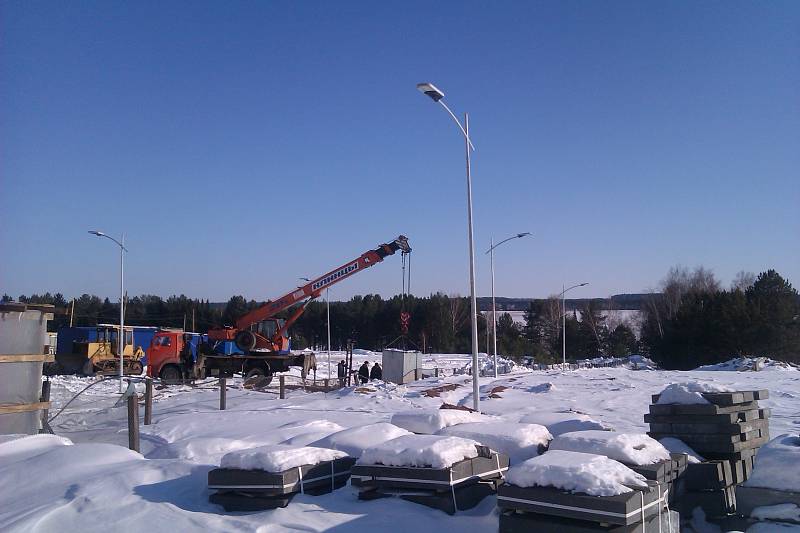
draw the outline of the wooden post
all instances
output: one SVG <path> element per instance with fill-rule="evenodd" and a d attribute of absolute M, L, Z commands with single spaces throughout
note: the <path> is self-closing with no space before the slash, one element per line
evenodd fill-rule
<path fill-rule="evenodd" d="M 139 433 L 138 399 L 138 395 L 134 393 L 127 398 L 128 416 L 129 449 L 140 452 Z"/>
<path fill-rule="evenodd" d="M 219 410 L 226 410 L 226 377 L 219 377 L 220 389 L 220 399 L 219 403 L 220 405 Z"/>
<path fill-rule="evenodd" d="M 285 376 L 280 374 L 279 379 L 279 398 L 281 399 L 285 399 Z"/>
<path fill-rule="evenodd" d="M 325 379 L 324 380 L 324 386 L 326 393 L 329 389 L 329 379 L 327 378 Z"/>
<path fill-rule="evenodd" d="M 438 378 L 439 376 L 439 369 L 437 366 L 435 369 L 435 377 Z"/>
<path fill-rule="evenodd" d="M 420 379 L 420 375 L 419 368 L 415 368 L 414 371 L 415 380 L 419 380 Z"/>
<path fill-rule="evenodd" d="M 152 422 L 152 413 L 153 391 L 153 387 L 152 378 L 146 378 L 145 401 L 144 425 L 150 425 Z"/>
<path fill-rule="evenodd" d="M 40 402 L 49 404 L 51 387 L 51 383 L 48 379 L 42 383 L 42 389 L 41 393 Z M 42 409 L 43 428 L 46 423 L 49 417 L 49 409 Z"/>

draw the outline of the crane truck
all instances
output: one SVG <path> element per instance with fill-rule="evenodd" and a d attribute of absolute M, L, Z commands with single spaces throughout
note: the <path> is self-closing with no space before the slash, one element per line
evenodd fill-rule
<path fill-rule="evenodd" d="M 181 378 L 200 379 L 210 376 L 228 377 L 240 372 L 246 377 L 263 376 L 265 385 L 269 382 L 274 373 L 287 371 L 290 366 L 301 366 L 304 374 L 316 366 L 314 353 L 291 354 L 288 329 L 299 319 L 311 301 L 319 297 L 324 290 L 382 261 L 386 257 L 400 251 L 402 255 L 412 252 L 407 237 L 400 235 L 396 239 L 365 252 L 358 257 L 292 290 L 274 301 L 269 301 L 241 316 L 234 325 L 210 329 L 205 339 L 196 344 L 173 331 L 157 332 L 153 342 L 154 346 L 173 347 L 160 355 L 156 354 L 157 350 L 152 350 L 148 375 L 161 377 L 165 381 L 174 381 Z M 287 319 L 279 319 L 277 315 L 296 306 Z"/>

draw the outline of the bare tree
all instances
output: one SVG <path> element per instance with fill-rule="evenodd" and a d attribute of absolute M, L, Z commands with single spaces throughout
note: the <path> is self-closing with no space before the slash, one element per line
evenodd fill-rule
<path fill-rule="evenodd" d="M 450 316 L 449 316 L 452 334 L 456 335 L 463 325 L 468 317 L 468 312 L 465 305 L 465 299 L 457 295 L 450 295 L 448 299 L 450 308 Z"/>
<path fill-rule="evenodd" d="M 741 271 L 735 275 L 734 279 L 731 284 L 731 291 L 740 291 L 744 292 L 748 288 L 754 284 L 756 280 L 756 276 L 753 272 Z"/>

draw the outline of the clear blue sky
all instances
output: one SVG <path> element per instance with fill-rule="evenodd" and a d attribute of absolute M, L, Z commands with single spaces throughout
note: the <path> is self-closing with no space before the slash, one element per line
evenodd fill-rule
<path fill-rule="evenodd" d="M 464 162 L 461 134 L 442 110 L 415 90 L 416 82 L 432 81 L 444 90 L 451 108 L 471 116 L 479 294 L 489 294 L 488 239 L 530 230 L 535 238 L 509 243 L 497 253 L 497 291 L 499 295 L 543 297 L 560 290 L 562 283 L 591 282 L 574 297 L 639 291 L 656 286 L 671 265 L 707 266 L 727 285 L 736 272 L 774 268 L 800 286 L 800 2 L 175 2 L 3 2 L 0 6 L 0 197 L 2 201 L 0 290 L 12 295 L 59 290 L 69 297 L 85 292 L 114 297 L 118 289 L 118 256 L 111 242 L 87 235 L 88 228 L 127 234 L 126 278 L 129 294 L 181 294 L 223 301 L 234 293 L 261 300 L 284 293 L 301 276 L 315 276 L 403 232 L 414 246 L 413 291 L 468 294 Z M 400 259 L 394 258 L 337 286 L 332 299 L 372 292 L 390 295 L 400 291 Z"/>

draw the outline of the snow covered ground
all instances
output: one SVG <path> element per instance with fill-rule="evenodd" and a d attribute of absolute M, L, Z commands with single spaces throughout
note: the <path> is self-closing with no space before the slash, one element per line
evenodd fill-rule
<path fill-rule="evenodd" d="M 144 531 L 148 533 L 184 531 L 404 531 L 411 522 L 416 532 L 496 531 L 498 519 L 493 496 L 475 508 L 454 516 L 396 499 L 359 502 L 350 486 L 323 496 L 298 495 L 287 508 L 256 513 L 226 513 L 208 502 L 207 474 L 228 452 L 272 444 L 308 445 L 342 429 L 389 421 L 394 413 L 423 408 L 436 409 L 443 403 L 472 405 L 471 377 L 449 373 L 445 378 L 429 378 L 403 387 L 379 382 L 328 393 L 290 389 L 282 401 L 273 387 L 264 392 L 245 390 L 236 379 L 228 393 L 226 412 L 218 410 L 219 387 L 211 380 L 196 387 L 177 386 L 156 390 L 153 425 L 141 427 L 141 455 L 127 450 L 126 408 L 113 406 L 118 396 L 118 383 L 109 380 L 92 387 L 52 422 L 55 433 L 76 443 L 68 447 L 63 439 L 27 439 L 0 443 L 0 530 L 14 532 L 89 531 Z M 769 428 L 773 436 L 800 431 L 800 372 L 766 370 L 759 372 L 703 372 L 633 371 L 622 368 L 598 368 L 564 372 L 519 370 L 496 379 L 480 378 L 482 411 L 513 423 L 532 413 L 573 409 L 621 432 L 646 432 L 643 418 L 652 396 L 671 382 L 704 381 L 737 390 L 770 389 L 770 399 L 760 402 L 773 410 Z M 53 378 L 51 416 L 92 379 L 67 376 Z M 426 367 L 461 368 L 468 362 L 468 355 L 441 355 L 426 361 Z M 357 360 L 379 361 L 378 354 L 359 354 Z M 321 371 L 325 365 L 325 353 L 320 358 Z M 339 357 L 332 357 L 333 373 Z"/>

